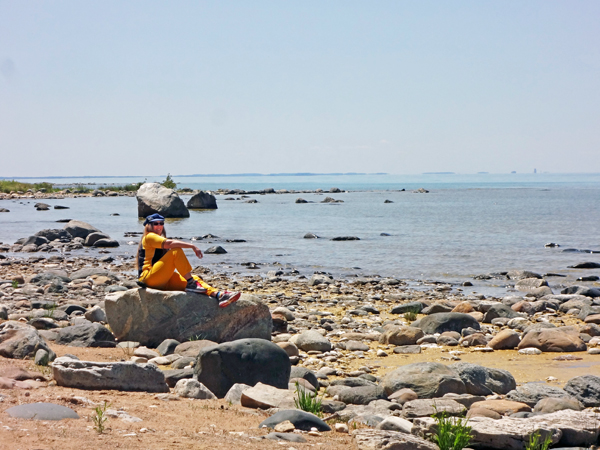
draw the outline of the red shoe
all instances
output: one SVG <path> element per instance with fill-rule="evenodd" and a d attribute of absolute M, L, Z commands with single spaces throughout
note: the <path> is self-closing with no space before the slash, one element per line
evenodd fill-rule
<path fill-rule="evenodd" d="M 222 291 L 218 297 L 219 303 L 219 307 L 223 308 L 226 307 L 235 302 L 240 298 L 241 294 L 240 292 L 236 292 Z"/>

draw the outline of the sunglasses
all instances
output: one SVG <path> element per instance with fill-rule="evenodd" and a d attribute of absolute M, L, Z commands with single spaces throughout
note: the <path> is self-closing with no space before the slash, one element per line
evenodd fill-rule
<path fill-rule="evenodd" d="M 164 226 L 164 222 L 152 222 L 150 223 L 154 226 Z"/>

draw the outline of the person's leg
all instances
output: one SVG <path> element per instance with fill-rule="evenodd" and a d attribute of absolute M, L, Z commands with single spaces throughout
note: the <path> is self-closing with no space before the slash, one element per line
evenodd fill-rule
<path fill-rule="evenodd" d="M 207 290 L 207 294 L 206 295 L 213 297 L 215 297 L 219 290 L 211 286 L 199 277 L 195 275 L 193 275 L 193 277 L 203 288 Z"/>
<path fill-rule="evenodd" d="M 161 259 L 155 263 L 144 277 L 139 279 L 149 287 L 162 290 L 167 290 L 168 284 L 176 269 L 174 256 L 169 250 Z"/>

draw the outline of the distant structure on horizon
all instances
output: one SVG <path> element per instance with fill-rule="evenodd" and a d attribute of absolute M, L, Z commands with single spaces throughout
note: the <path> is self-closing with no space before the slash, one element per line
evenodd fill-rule
<path fill-rule="evenodd" d="M 515 174 L 518 172 L 514 171 L 511 171 L 511 174 Z"/>
<path fill-rule="evenodd" d="M 533 173 L 536 174 L 537 173 L 537 169 L 535 168 L 534 167 Z"/>

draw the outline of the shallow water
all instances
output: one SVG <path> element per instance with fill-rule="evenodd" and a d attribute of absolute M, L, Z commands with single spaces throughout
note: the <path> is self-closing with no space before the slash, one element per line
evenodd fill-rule
<path fill-rule="evenodd" d="M 417 177 L 403 183 L 400 179 L 383 176 L 304 177 L 240 177 L 210 178 L 211 186 L 207 187 L 205 179 L 175 178 L 181 187 L 262 189 L 269 187 L 293 189 L 308 189 L 338 187 L 342 189 L 361 188 L 355 192 L 319 195 L 315 193 L 252 195 L 259 203 L 249 204 L 239 200 L 225 200 L 228 196 L 217 196 L 219 209 L 214 211 L 191 211 L 190 219 L 172 219 L 167 221 L 168 236 L 189 238 L 210 233 L 222 238 L 212 243 L 197 241 L 203 250 L 217 243 L 229 252 L 225 255 L 206 255 L 202 262 L 194 258 L 193 264 L 214 265 L 229 271 L 245 271 L 239 263 L 248 261 L 271 264 L 277 262 L 309 274 L 316 270 L 342 275 L 357 274 L 376 274 L 407 279 L 431 279 L 459 282 L 481 273 L 526 269 L 541 273 L 554 272 L 565 274 L 571 281 L 582 275 L 600 274 L 599 270 L 572 270 L 566 266 L 585 261 L 600 261 L 600 254 L 561 252 L 566 247 L 600 250 L 600 176 L 594 175 L 542 177 L 478 176 L 474 178 L 442 175 Z M 62 227 L 55 220 L 71 218 L 88 222 L 119 240 L 123 245 L 113 253 L 132 255 L 135 249 L 126 242 L 136 239 L 122 237 L 125 231 L 141 231 L 141 222 L 137 217 L 137 199 L 128 197 L 52 199 L 45 203 L 69 206 L 68 210 L 37 211 L 32 207 L 36 200 L 0 201 L 0 207 L 8 208 L 12 212 L 0 214 L 0 241 L 9 243 L 45 228 Z M 502 280 L 475 281 L 475 289 L 502 290 L 505 284 Z M 400 189 L 408 185 L 430 189 L 428 194 L 379 189 Z M 328 240 L 336 236 L 358 236 L 360 241 L 335 242 Z M 345 202 L 330 204 L 320 203 L 327 195 Z M 302 239 L 308 231 L 320 235 L 322 239 Z M 561 248 L 544 248 L 546 242 L 560 243 Z M 246 239 L 246 243 L 226 243 L 224 239 Z M 303 204 L 294 203 L 299 196 L 313 203 Z M 550 282 L 562 283 L 566 279 L 549 277 Z"/>

